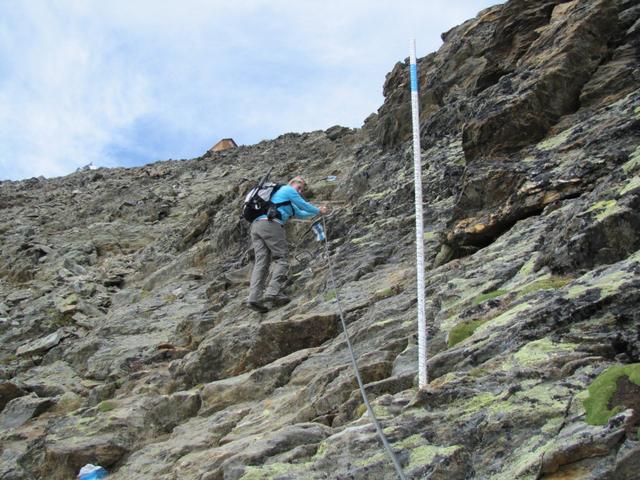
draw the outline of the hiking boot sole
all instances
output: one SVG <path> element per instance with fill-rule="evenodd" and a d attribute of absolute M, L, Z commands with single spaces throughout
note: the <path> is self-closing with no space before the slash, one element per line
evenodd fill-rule
<path fill-rule="evenodd" d="M 259 313 L 267 313 L 269 309 L 267 307 L 256 302 L 246 302 L 246 306 L 250 309 Z"/>
<path fill-rule="evenodd" d="M 292 301 L 288 298 L 284 297 L 265 297 L 263 300 L 267 303 L 275 307 L 278 307 L 286 305 Z"/>

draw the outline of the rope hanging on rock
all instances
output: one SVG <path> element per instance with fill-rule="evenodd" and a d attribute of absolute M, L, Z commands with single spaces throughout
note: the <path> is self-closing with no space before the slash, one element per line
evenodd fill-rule
<path fill-rule="evenodd" d="M 384 433 L 379 423 L 369 402 L 357 364 L 354 352 L 348 332 L 346 323 L 338 291 L 334 272 L 333 263 L 330 256 L 328 246 L 328 239 L 326 233 L 324 234 L 324 247 L 328 265 L 333 290 L 335 293 L 335 297 L 342 326 L 345 336 L 352 364 L 363 401 L 366 407 L 368 414 L 387 453 L 393 463 L 398 476 L 402 480 L 406 480 L 403 470 Z M 327 230 L 325 219 L 323 215 L 322 220 L 322 224 L 325 233 Z"/>

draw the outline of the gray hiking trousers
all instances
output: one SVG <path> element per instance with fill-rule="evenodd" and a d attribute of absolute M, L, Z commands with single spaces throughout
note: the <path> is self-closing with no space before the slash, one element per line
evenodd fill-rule
<path fill-rule="evenodd" d="M 276 296 L 280 294 L 287 279 L 288 269 L 288 247 L 284 227 L 275 221 L 259 220 L 253 222 L 251 228 L 251 236 L 255 257 L 255 262 L 251 278 L 250 291 L 248 302 L 260 302 L 269 270 L 270 263 L 273 262 L 270 281 L 265 292 L 265 296 Z"/>

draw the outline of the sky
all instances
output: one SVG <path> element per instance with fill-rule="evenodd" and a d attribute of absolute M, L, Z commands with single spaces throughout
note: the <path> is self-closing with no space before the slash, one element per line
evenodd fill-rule
<path fill-rule="evenodd" d="M 289 132 L 304 132 L 325 129 L 337 124 L 356 128 L 382 105 L 384 76 L 409 55 L 409 40 L 416 39 L 418 58 L 440 48 L 440 34 L 476 15 L 482 9 L 501 1 L 493 0 L 115 0 L 0 0 L 0 180 L 63 176 L 90 162 L 99 167 L 136 166 L 160 160 L 191 158 L 202 155 L 220 139 L 231 137 L 240 145 L 250 145 Z"/>

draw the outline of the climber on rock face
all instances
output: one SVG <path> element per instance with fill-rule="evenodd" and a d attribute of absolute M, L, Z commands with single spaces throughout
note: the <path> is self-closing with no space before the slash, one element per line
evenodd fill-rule
<path fill-rule="evenodd" d="M 301 195 L 306 186 L 305 180 L 298 175 L 290 180 L 289 184 L 277 189 L 270 201 L 275 204 L 286 202 L 288 204 L 275 207 L 272 215 L 261 215 L 254 220 L 251 225 L 250 233 L 255 256 L 255 263 L 251 277 L 249 297 L 246 304 L 248 308 L 263 313 L 267 312 L 269 308 L 285 305 L 291 300 L 282 293 L 288 271 L 288 246 L 285 234 L 284 226 L 287 220 L 292 217 L 301 218 L 310 218 L 318 214 L 324 214 L 328 211 L 326 206 L 318 207 L 306 201 Z M 270 281 L 264 291 L 264 285 L 269 272 L 269 265 L 273 262 Z"/>

